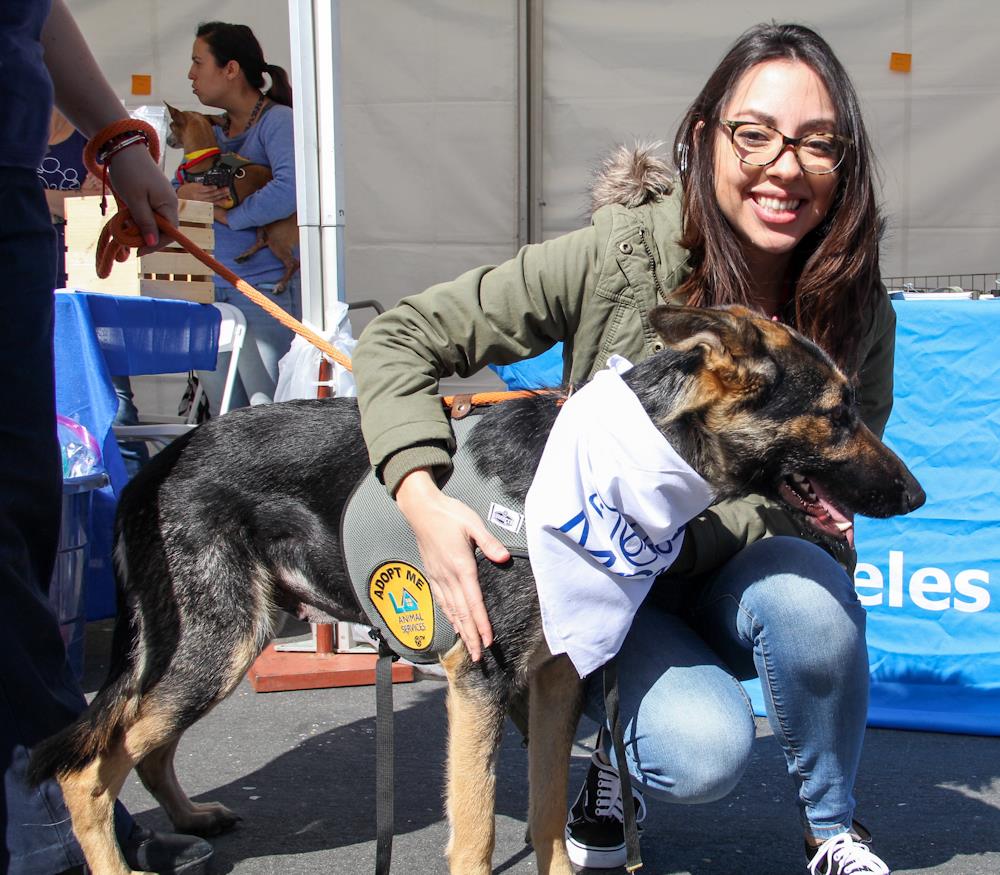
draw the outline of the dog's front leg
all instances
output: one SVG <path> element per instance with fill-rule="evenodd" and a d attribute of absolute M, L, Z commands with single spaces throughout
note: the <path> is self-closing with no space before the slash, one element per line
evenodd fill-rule
<path fill-rule="evenodd" d="M 451 875 L 490 875 L 495 838 L 495 765 L 503 725 L 504 713 L 484 686 L 477 686 L 475 678 L 468 673 L 460 674 L 459 670 L 468 659 L 464 646 L 460 641 L 441 660 L 449 678 L 448 702 L 448 725 L 447 810 L 451 831 L 447 854 Z"/>
<path fill-rule="evenodd" d="M 566 790 L 572 742 L 582 706 L 583 684 L 568 657 L 550 657 L 535 669 L 531 677 L 529 707 L 529 828 L 540 875 L 572 875 L 573 871 L 565 846 L 565 826 L 567 806 Z"/>

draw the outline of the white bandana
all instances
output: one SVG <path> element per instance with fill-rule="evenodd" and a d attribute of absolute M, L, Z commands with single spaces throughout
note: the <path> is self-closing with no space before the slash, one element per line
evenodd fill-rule
<path fill-rule="evenodd" d="M 530 560 L 536 581 L 546 642 L 553 654 L 567 653 L 582 678 L 617 654 L 637 610 L 657 576 L 672 564 L 681 546 L 685 524 L 712 503 L 713 496 L 707 483 L 681 458 L 657 428 L 621 377 L 632 365 L 620 356 L 612 356 L 606 369 L 566 401 L 556 419 L 526 499 L 525 518 Z"/>

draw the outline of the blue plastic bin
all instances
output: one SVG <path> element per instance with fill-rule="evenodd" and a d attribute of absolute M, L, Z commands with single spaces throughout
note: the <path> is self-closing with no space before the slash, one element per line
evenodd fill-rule
<path fill-rule="evenodd" d="M 89 556 L 88 544 L 89 520 L 93 492 L 108 484 L 108 477 L 103 471 L 92 474 L 64 479 L 60 536 L 55 566 L 49 590 L 49 600 L 57 618 L 71 668 L 77 678 L 82 676 L 83 669 L 86 616 L 84 585 L 84 573 Z"/>

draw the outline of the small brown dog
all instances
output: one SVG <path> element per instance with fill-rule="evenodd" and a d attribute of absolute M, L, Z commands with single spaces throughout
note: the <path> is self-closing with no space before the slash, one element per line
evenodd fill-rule
<path fill-rule="evenodd" d="M 203 159 L 188 163 L 179 172 L 184 180 L 230 188 L 230 201 L 222 207 L 230 209 L 267 184 L 273 177 L 269 167 L 251 163 L 239 156 L 220 154 L 212 127 L 215 122 L 209 116 L 193 111 L 181 111 L 165 103 L 172 121 L 166 143 L 173 148 L 183 148 L 186 158 L 203 151 L 208 152 Z M 255 244 L 234 259 L 240 264 L 265 246 L 280 260 L 286 270 L 274 288 L 275 295 L 282 293 L 300 266 L 294 251 L 299 245 L 299 237 L 296 213 L 258 228 Z"/>

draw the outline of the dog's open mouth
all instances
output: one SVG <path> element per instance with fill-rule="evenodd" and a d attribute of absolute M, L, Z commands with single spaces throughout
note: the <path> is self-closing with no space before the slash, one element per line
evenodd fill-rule
<path fill-rule="evenodd" d="M 839 540 L 846 540 L 853 549 L 854 543 L 854 532 L 853 515 L 840 509 L 817 483 L 799 474 L 792 474 L 779 484 L 779 492 L 784 501 L 804 514 L 808 523 L 814 528 L 823 533 Z"/>

